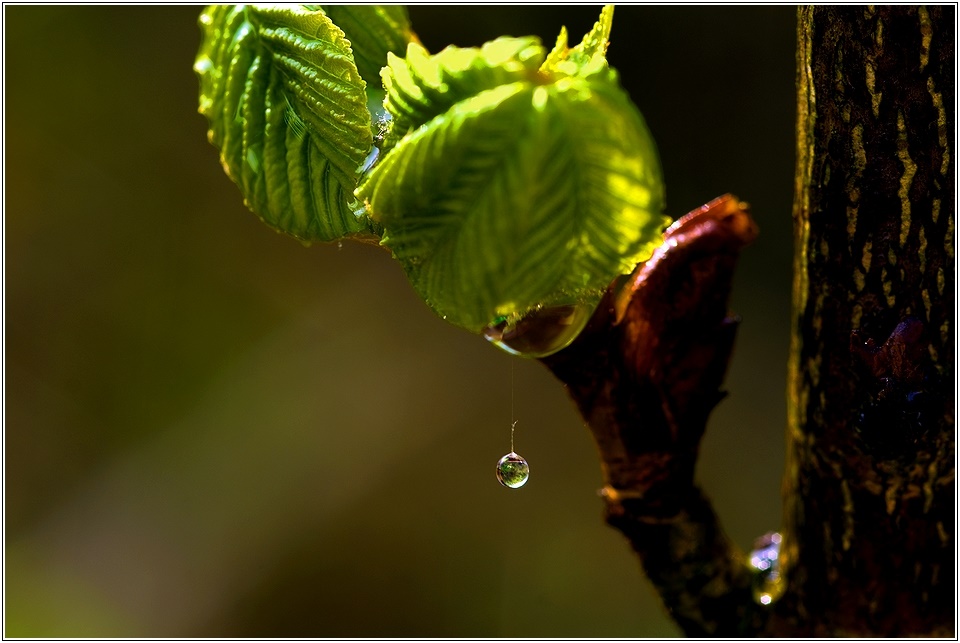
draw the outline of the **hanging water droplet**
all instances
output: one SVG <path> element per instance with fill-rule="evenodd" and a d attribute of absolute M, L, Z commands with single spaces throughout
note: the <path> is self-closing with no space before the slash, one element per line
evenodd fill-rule
<path fill-rule="evenodd" d="M 757 539 L 754 544 L 754 549 L 750 555 L 750 564 L 755 573 L 753 584 L 753 597 L 756 602 L 762 605 L 769 605 L 779 599 L 784 590 L 784 582 L 780 573 L 779 556 L 781 540 L 781 535 L 776 532 L 770 532 Z"/>
<path fill-rule="evenodd" d="M 550 355 L 566 347 L 578 336 L 592 316 L 598 302 L 590 303 L 573 303 L 539 307 L 516 320 L 505 317 L 500 317 L 490 324 L 483 332 L 484 337 L 508 353 L 530 358 L 538 358 Z"/>
<path fill-rule="evenodd" d="M 523 486 L 527 481 L 529 477 L 529 466 L 526 460 L 522 457 L 514 452 L 510 452 L 499 460 L 497 467 L 497 477 L 500 483 L 505 486 L 511 488 L 518 488 Z"/>

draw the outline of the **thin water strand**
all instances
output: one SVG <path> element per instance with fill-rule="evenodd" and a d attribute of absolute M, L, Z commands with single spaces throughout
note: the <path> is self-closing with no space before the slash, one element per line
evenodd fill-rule
<path fill-rule="evenodd" d="M 511 451 L 498 461 L 496 471 L 498 481 L 504 486 L 515 489 L 523 486 L 529 478 L 529 466 L 526 460 L 515 452 L 515 428 L 518 422 L 515 418 L 515 364 L 511 360 L 511 426 L 510 433 Z"/>
<path fill-rule="evenodd" d="M 514 435 L 517 422 L 515 418 L 515 364 L 511 359 L 511 452 L 515 452 L 514 441 Z"/>

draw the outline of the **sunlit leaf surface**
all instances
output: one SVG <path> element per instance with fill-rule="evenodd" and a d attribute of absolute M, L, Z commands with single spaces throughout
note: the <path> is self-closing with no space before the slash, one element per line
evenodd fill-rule
<path fill-rule="evenodd" d="M 205 37 L 194 67 L 201 81 L 200 112 L 209 119 L 209 140 L 220 149 L 224 169 L 241 190 L 246 204 L 269 226 L 305 241 L 328 240 L 371 232 L 370 221 L 350 206 L 360 167 L 372 149 L 373 141 L 364 83 L 358 71 L 351 48 L 341 29 L 321 10 L 297 6 L 224 5 L 208 7 L 199 18 Z"/>
<path fill-rule="evenodd" d="M 657 150 L 643 120 L 604 59 L 612 11 L 605 8 L 600 20 L 579 46 L 569 49 L 563 34 L 549 56 L 536 38 L 500 38 L 479 49 L 448 48 L 432 57 L 418 44 L 409 44 L 405 60 L 391 55 L 383 72 L 387 106 L 395 118 L 391 135 L 395 145 L 357 192 L 386 232 L 383 241 L 401 262 L 415 288 L 435 311 L 449 321 L 476 333 L 498 318 L 523 315 L 538 306 L 592 299 L 616 276 L 648 257 L 666 220 L 662 215 L 663 191 Z"/>

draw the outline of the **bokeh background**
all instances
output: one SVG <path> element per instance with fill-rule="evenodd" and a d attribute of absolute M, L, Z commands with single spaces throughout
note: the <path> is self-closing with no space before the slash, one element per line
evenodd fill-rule
<path fill-rule="evenodd" d="M 387 252 L 355 244 L 305 246 L 269 230 L 245 209 L 207 141 L 191 64 L 199 44 L 198 7 L 51 7 L 5 6 L 5 635 L 59 637 L 313 636 L 318 637 L 627 637 L 678 635 L 622 536 L 602 523 L 598 461 L 590 436 L 558 383 L 536 362 L 515 358 L 437 318 L 418 298 Z M 743 320 L 727 387 L 732 393 L 713 414 L 697 472 L 733 539 L 743 548 L 779 523 L 789 323 L 796 15 L 793 7 L 621 7 L 616 12 L 609 58 L 649 123 L 662 154 L 669 212 L 677 216 L 727 191 L 751 202 L 762 236 L 743 256 L 732 303 Z M 500 35 L 537 35 L 550 45 L 564 23 L 575 42 L 595 22 L 599 6 L 414 6 L 413 26 L 429 49 L 476 45 Z M 532 480 L 520 491 L 505 490 L 495 481 L 494 464 L 509 448 L 511 367 L 515 369 L 517 448 L 531 462 Z"/>

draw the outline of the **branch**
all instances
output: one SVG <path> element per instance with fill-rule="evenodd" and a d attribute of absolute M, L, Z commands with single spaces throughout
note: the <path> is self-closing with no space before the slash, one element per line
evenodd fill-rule
<path fill-rule="evenodd" d="M 619 279 L 610 287 L 588 326 L 570 347 L 541 361 L 562 381 L 587 422 L 600 451 L 608 522 L 623 532 L 639 556 L 646 571 L 672 615 L 689 636 L 737 635 L 758 631 L 763 617 L 751 595 L 754 576 L 740 551 L 726 538 L 708 501 L 693 482 L 695 463 L 708 415 L 724 395 L 719 390 L 727 367 L 738 323 L 726 311 L 732 276 L 740 250 L 754 239 L 757 230 L 744 205 L 728 194 L 683 217 L 665 232 L 663 245 L 627 279 Z"/>

